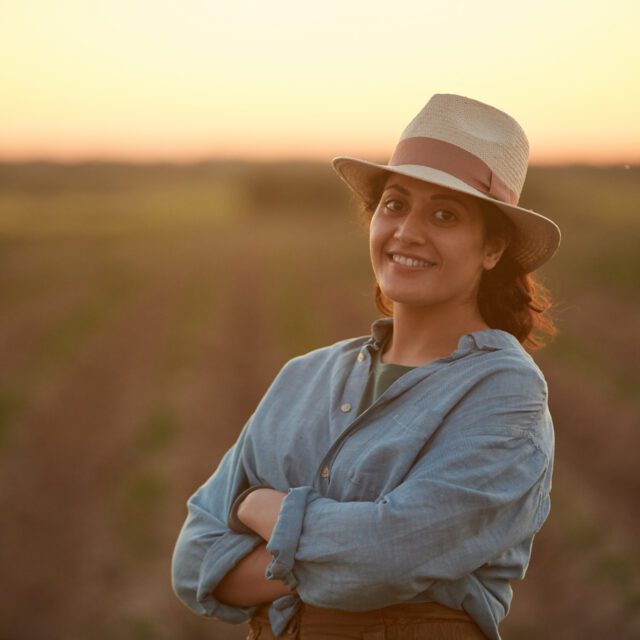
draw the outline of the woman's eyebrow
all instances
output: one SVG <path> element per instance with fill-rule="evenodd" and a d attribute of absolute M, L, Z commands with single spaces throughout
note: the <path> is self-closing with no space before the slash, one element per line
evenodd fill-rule
<path fill-rule="evenodd" d="M 400 185 L 396 184 L 392 184 L 385 187 L 384 190 L 385 191 L 392 189 L 395 189 L 408 196 L 410 195 L 410 192 L 405 188 Z"/>
<path fill-rule="evenodd" d="M 455 197 L 445 194 L 435 194 L 430 197 L 431 200 L 447 200 L 455 202 L 460 205 L 464 207 L 465 205 L 462 201 Z M 409 190 L 402 186 L 398 184 L 392 184 L 385 187 L 384 191 L 395 189 L 405 195 L 410 196 L 411 194 Z"/>

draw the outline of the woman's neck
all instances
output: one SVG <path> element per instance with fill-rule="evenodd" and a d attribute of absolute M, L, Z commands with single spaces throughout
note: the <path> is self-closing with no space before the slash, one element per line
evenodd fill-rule
<path fill-rule="evenodd" d="M 420 366 L 450 354 L 455 350 L 461 337 L 468 333 L 489 329 L 488 325 L 483 320 L 477 307 L 461 307 L 458 313 L 451 313 L 451 309 L 423 308 L 411 307 L 394 303 L 393 332 L 386 351 L 382 355 L 382 362 L 413 366 Z"/>

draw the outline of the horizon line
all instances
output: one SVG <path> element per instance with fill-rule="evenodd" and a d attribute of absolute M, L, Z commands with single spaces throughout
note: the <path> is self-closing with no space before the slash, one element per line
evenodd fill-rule
<path fill-rule="evenodd" d="M 307 164 L 330 165 L 332 160 L 301 156 L 283 156 L 263 157 L 220 155 L 185 157 L 174 155 L 159 156 L 135 157 L 124 155 L 93 155 L 89 154 L 72 157 L 59 157 L 44 154 L 28 156 L 0 156 L 0 165 L 11 165 L 47 164 L 72 166 L 76 165 L 99 164 L 142 166 L 164 165 L 185 166 L 208 164 L 232 164 L 236 163 L 247 164 Z M 529 168 L 536 167 L 561 167 L 574 166 L 597 167 L 622 167 L 628 169 L 640 166 L 640 154 L 635 158 L 606 158 L 601 160 L 568 158 L 563 158 L 534 159 L 529 161 Z M 369 161 L 385 164 L 387 160 L 373 157 Z"/>

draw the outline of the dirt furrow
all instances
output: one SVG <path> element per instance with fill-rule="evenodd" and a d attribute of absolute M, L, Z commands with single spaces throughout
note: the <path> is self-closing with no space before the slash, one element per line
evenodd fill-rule
<path fill-rule="evenodd" d="M 146 409 L 150 391 L 146 383 L 165 339 L 172 312 L 170 301 L 184 276 L 185 269 L 169 263 L 160 269 L 155 280 L 97 336 L 73 370 L 63 379 L 33 390 L 32 400 L 19 425 L 20 439 L 10 459 L 4 461 L 0 494 L 6 524 L 2 533 L 3 581 L 12 595 L 0 604 L 3 631 L 13 637 L 61 637 L 73 629 L 80 618 L 102 617 L 110 589 L 117 588 L 119 578 L 109 521 L 117 478 L 125 470 L 132 433 Z M 29 615 L 35 605 L 38 616 Z"/>

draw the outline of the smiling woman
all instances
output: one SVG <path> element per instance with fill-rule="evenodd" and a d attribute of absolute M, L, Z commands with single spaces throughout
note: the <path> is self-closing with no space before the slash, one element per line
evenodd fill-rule
<path fill-rule="evenodd" d="M 500 639 L 499 625 L 511 605 L 511 581 L 523 578 L 530 559 L 532 540 L 548 516 L 555 443 L 544 377 L 524 347 L 538 346 L 532 330 L 553 328 L 544 315 L 548 301 L 529 273 L 551 258 L 559 243 L 559 230 L 551 220 L 517 205 L 527 168 L 528 146 L 523 130 L 509 115 L 482 103 L 457 95 L 435 95 L 405 129 L 388 166 L 344 156 L 333 161 L 338 174 L 363 201 L 369 215 L 369 244 L 379 306 L 386 317 L 373 322 L 370 335 L 344 340 L 293 359 L 284 366 L 218 468 L 188 501 L 188 514 L 173 555 L 173 585 L 178 596 L 196 613 L 232 622 L 249 621 L 249 638 L 359 638 Z"/>
<path fill-rule="evenodd" d="M 515 231 L 513 223 L 492 204 L 443 188 L 436 188 L 416 179 L 403 176 L 388 176 L 380 184 L 375 202 L 362 202 L 366 221 L 370 228 L 371 254 L 376 280 L 375 294 L 377 307 L 384 315 L 393 316 L 393 295 L 382 291 L 381 276 L 377 271 L 373 248 L 374 239 L 378 243 L 379 229 L 385 225 L 378 220 L 390 217 L 403 219 L 412 200 L 417 201 L 421 194 L 431 202 L 428 212 L 431 220 L 431 234 L 426 227 L 426 237 L 420 240 L 423 244 L 444 236 L 448 242 L 455 242 L 465 230 L 475 228 L 476 244 L 481 243 L 485 253 L 466 301 L 479 312 L 482 322 L 488 327 L 506 330 L 532 351 L 544 346 L 545 339 L 557 334 L 554 324 L 548 313 L 552 303 L 549 292 L 533 275 L 525 272 L 506 249 Z M 387 254 L 398 264 L 409 264 L 405 258 L 419 259 L 418 255 L 411 255 L 405 250 L 395 255 Z M 458 246 L 458 255 L 465 255 L 467 264 L 473 256 L 468 247 Z M 403 240 L 402 232 L 397 231 L 397 241 Z M 437 262 L 431 261 L 429 266 L 437 266 Z M 466 262 L 461 260 L 459 266 Z"/>
<path fill-rule="evenodd" d="M 485 238 L 483 219 L 479 203 L 469 196 L 462 195 L 458 198 L 449 190 L 404 176 L 390 176 L 379 204 L 371 220 L 370 233 L 370 247 L 372 264 L 377 283 L 386 298 L 393 301 L 393 315 L 398 319 L 415 315 L 428 315 L 430 324 L 449 318 L 469 331 L 489 329 L 479 312 L 477 294 L 482 272 L 494 268 L 505 247 L 506 239 L 494 237 Z M 417 361 L 400 364 L 422 364 L 426 354 L 418 354 Z M 444 353 L 431 355 L 435 357 L 446 354 L 447 345 L 442 344 Z"/>

